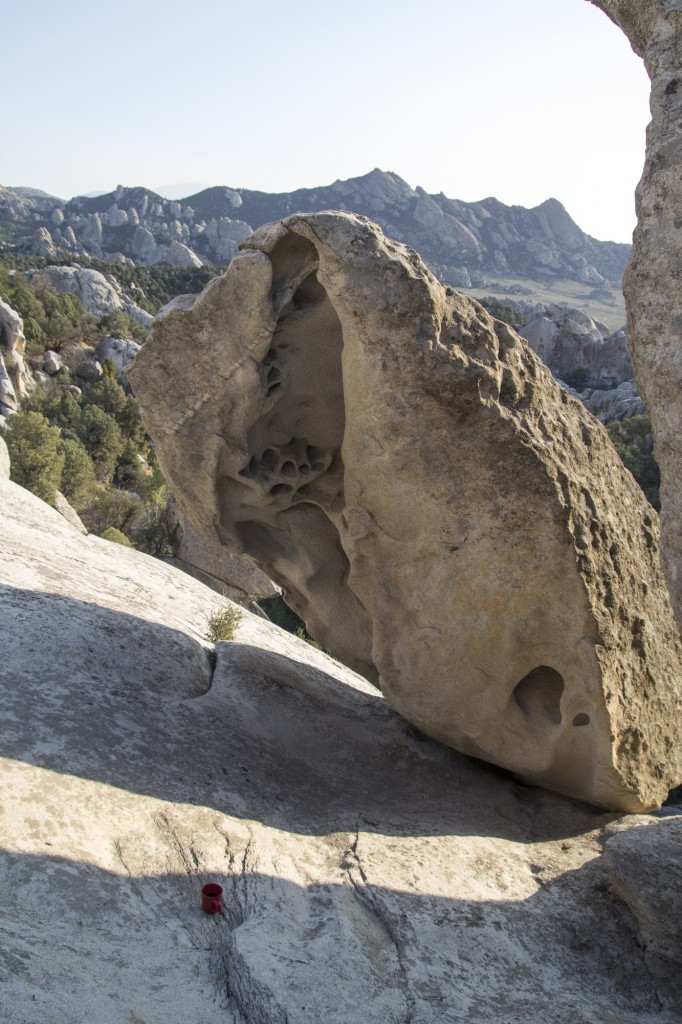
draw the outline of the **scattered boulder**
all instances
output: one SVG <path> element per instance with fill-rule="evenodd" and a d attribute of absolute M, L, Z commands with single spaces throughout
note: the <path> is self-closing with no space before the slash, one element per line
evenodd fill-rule
<path fill-rule="evenodd" d="M 116 369 L 117 376 L 121 376 L 134 359 L 141 348 L 140 344 L 129 339 L 120 339 L 106 335 L 100 340 L 94 354 L 96 360 L 102 365 L 106 359 L 110 359 Z"/>
<path fill-rule="evenodd" d="M 682 167 L 682 8 L 679 0 L 591 0 L 623 29 L 636 53 L 641 56 L 652 83 L 650 102 L 652 119 L 648 128 L 644 171 L 637 190 L 638 222 L 634 233 L 632 255 L 625 275 L 624 286 L 632 355 L 638 385 L 651 416 L 655 442 L 655 456 L 661 471 L 661 501 L 662 555 L 680 628 L 682 624 L 682 405 L 682 293 L 679 286 L 679 270 L 682 259 L 682 193 L 679 186 Z"/>
<path fill-rule="evenodd" d="M 103 374 L 103 368 L 100 362 L 95 358 L 88 356 L 84 356 L 73 368 L 73 374 L 82 381 L 88 382 L 98 380 Z"/>
<path fill-rule="evenodd" d="M 46 373 L 50 376 L 54 376 L 59 373 L 63 365 L 63 360 L 61 356 L 58 352 L 51 350 L 46 350 L 43 359 L 43 367 Z"/>
<path fill-rule="evenodd" d="M 657 558 L 657 518 L 617 455 L 602 427 L 562 390 L 520 337 L 476 303 L 441 286 L 414 252 L 389 240 L 367 219 L 339 213 L 289 217 L 252 235 L 224 275 L 210 283 L 190 309 L 178 305 L 161 317 L 129 373 L 166 476 L 184 514 L 207 536 L 257 560 L 327 650 L 380 686 L 389 703 L 421 730 L 463 752 L 493 762 L 537 783 L 609 808 L 633 810 L 658 806 L 682 775 L 682 665 L 680 643 Z"/>

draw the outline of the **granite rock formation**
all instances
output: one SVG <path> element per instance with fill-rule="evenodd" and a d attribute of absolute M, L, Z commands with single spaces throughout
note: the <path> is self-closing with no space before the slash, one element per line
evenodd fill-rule
<path fill-rule="evenodd" d="M 49 266 L 41 269 L 25 271 L 25 276 L 29 284 L 38 291 L 46 290 L 61 293 L 73 294 L 81 301 L 86 311 L 96 316 L 101 317 L 113 312 L 120 311 L 125 313 L 142 326 L 146 328 L 150 325 L 152 318 L 151 314 L 141 308 L 127 295 L 121 289 L 117 281 L 112 277 L 93 270 L 77 267 Z"/>
<path fill-rule="evenodd" d="M 645 415 L 647 411 L 634 380 L 629 380 L 609 389 L 601 389 L 587 388 L 576 395 L 589 411 L 604 424 L 629 419 L 635 416 Z"/>
<path fill-rule="evenodd" d="M 0 479 L 5 479 L 9 480 L 10 472 L 10 461 L 9 452 L 4 438 L 0 435 Z"/>
<path fill-rule="evenodd" d="M 557 199 L 549 199 L 533 209 L 506 205 L 492 197 L 476 202 L 465 202 L 409 186 L 399 175 L 376 168 L 365 175 L 319 187 L 278 194 L 215 186 L 177 201 L 170 201 L 148 189 L 118 187 L 114 192 L 94 197 L 79 196 L 67 202 L 28 190 L 0 188 L 0 225 L 7 221 L 14 237 L 22 238 L 22 226 L 33 250 L 48 256 L 57 248 L 63 253 L 146 263 L 176 262 L 182 265 L 228 262 L 236 254 L 239 243 L 256 227 L 294 213 L 339 209 L 366 215 L 378 222 L 386 234 L 416 248 L 441 281 L 459 287 L 483 286 L 487 274 L 511 278 L 572 280 L 601 289 L 619 289 L 630 249 L 629 245 L 599 241 L 583 233 Z"/>
<path fill-rule="evenodd" d="M 140 348 L 140 344 L 130 339 L 122 339 L 107 335 L 100 340 L 94 354 L 95 360 L 102 364 L 108 359 L 114 364 L 117 377 L 125 380 L 125 372 L 132 363 Z"/>
<path fill-rule="evenodd" d="M 176 301 L 159 319 L 130 373 L 167 479 L 184 513 L 204 532 L 237 553 L 249 553 L 280 586 L 313 635 L 338 658 L 379 685 L 390 704 L 421 730 L 467 754 L 504 766 L 532 781 L 607 807 L 633 810 L 656 806 L 682 775 L 680 643 L 658 562 L 656 518 L 599 425 L 564 392 L 521 339 L 476 303 L 441 286 L 414 252 L 388 239 L 367 219 L 339 213 L 291 217 L 254 234 L 223 276 L 212 281 L 199 298 Z"/>
<path fill-rule="evenodd" d="M 490 1024 L 616 1024 L 679 1024 L 679 1006 L 667 1004 L 651 946 L 640 948 L 637 922 L 611 891 L 601 852 L 605 838 L 618 893 L 654 907 L 669 894 L 668 878 L 639 853 L 670 826 L 651 817 L 620 819 L 517 782 L 417 734 L 368 684 L 303 642 L 245 611 L 235 643 L 208 644 L 203 634 L 217 595 L 165 563 L 95 537 L 82 537 L 53 510 L 15 484 L 0 480 L 3 528 L 0 534 L 0 784 L 2 788 L 0 1018 L 3 1024 L 134 1024 L 394 1024 L 466 1021 Z M 198 894 L 207 880 L 224 887 L 223 911 L 212 918 L 202 914 Z M 679 949 L 681 920 L 672 907 L 656 931 Z"/>
<path fill-rule="evenodd" d="M 648 128 L 645 167 L 637 191 L 638 221 L 633 240 L 633 249 L 624 284 L 632 358 L 639 388 L 650 412 L 655 440 L 655 454 L 661 470 L 661 505 L 662 555 L 679 624 L 682 626 L 682 420 L 682 292 L 679 285 L 682 244 L 682 6 L 681 0 L 590 0 L 623 29 L 636 53 L 642 57 L 652 83 L 651 102 L 652 120 Z"/>
<path fill-rule="evenodd" d="M 518 332 L 528 343 L 533 350 L 552 371 L 554 375 L 562 380 L 567 380 L 577 371 L 585 371 L 585 386 L 611 389 L 634 377 L 627 349 L 627 334 L 624 328 L 612 333 L 606 325 L 594 319 L 581 310 L 558 306 L 549 306 L 518 328 Z"/>
<path fill-rule="evenodd" d="M 24 358 L 26 345 L 22 318 L 9 304 L 0 299 L 0 417 L 16 411 L 21 401 L 33 385 L 33 378 Z"/>

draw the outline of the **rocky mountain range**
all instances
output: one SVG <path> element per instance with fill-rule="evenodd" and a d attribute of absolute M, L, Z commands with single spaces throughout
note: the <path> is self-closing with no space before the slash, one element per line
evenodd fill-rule
<path fill-rule="evenodd" d="M 593 239 L 578 227 L 558 200 L 550 198 L 534 209 L 505 205 L 493 197 L 471 203 L 412 187 L 396 174 L 376 169 L 365 175 L 321 187 L 278 194 L 216 186 L 179 200 L 168 200 L 148 189 L 118 187 L 114 192 L 94 197 L 77 196 L 67 202 L 34 189 L 0 187 L 0 243 L 13 250 L 44 256 L 88 256 L 114 262 L 131 259 L 134 263 L 195 265 L 230 262 L 241 240 L 263 224 L 296 213 L 333 209 L 364 214 L 379 224 L 387 235 L 415 248 L 443 282 L 458 287 L 485 286 L 487 274 L 547 281 L 570 280 L 599 289 L 619 288 L 631 246 Z"/>

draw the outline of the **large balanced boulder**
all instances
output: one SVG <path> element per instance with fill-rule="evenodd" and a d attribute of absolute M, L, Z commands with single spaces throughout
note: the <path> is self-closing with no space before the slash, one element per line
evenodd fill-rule
<path fill-rule="evenodd" d="M 199 528 L 237 553 L 247 552 L 278 582 L 315 637 L 335 656 L 379 685 L 388 701 L 415 726 L 459 750 L 509 768 L 527 779 L 607 807 L 635 810 L 657 806 L 682 775 L 680 644 L 658 560 L 656 518 L 599 424 L 559 387 L 523 340 L 479 305 L 441 285 L 413 251 L 386 239 L 374 223 L 351 214 L 294 216 L 255 232 L 223 276 L 213 280 L 194 304 L 187 296 L 165 312 L 130 372 L 165 473 L 183 511 Z"/>
<path fill-rule="evenodd" d="M 682 250 L 682 7 L 680 0 L 590 0 L 623 29 L 636 53 L 641 56 L 652 83 L 650 103 L 652 119 L 648 129 L 645 166 L 637 191 L 638 223 L 634 233 L 632 253 L 624 281 L 631 353 L 638 385 L 650 413 L 655 440 L 655 454 L 661 470 L 661 503 L 662 555 L 678 620 L 682 628 L 682 412 L 682 292 L 679 279 Z"/>

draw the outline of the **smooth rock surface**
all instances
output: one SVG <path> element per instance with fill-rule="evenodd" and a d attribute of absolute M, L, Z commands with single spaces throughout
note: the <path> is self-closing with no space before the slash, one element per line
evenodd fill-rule
<path fill-rule="evenodd" d="M 10 475 L 10 461 L 9 452 L 4 438 L 0 435 L 0 479 L 4 479 L 8 480 Z"/>
<path fill-rule="evenodd" d="M 682 629 L 682 418 L 682 293 L 679 280 L 682 252 L 682 9 L 679 0 L 590 0 L 623 29 L 636 53 L 642 57 L 651 81 L 650 107 L 653 117 L 647 131 L 645 166 L 636 197 L 638 220 L 633 239 L 633 248 L 624 283 L 631 351 L 638 386 L 650 412 L 655 440 L 655 456 L 661 470 L 661 507 L 662 555 L 679 624 Z"/>
<path fill-rule="evenodd" d="M 326 649 L 371 680 L 378 679 L 386 699 L 418 728 L 466 753 L 492 761 L 542 785 L 607 806 L 632 810 L 655 807 L 682 776 L 680 643 L 658 562 L 656 517 L 613 449 L 603 428 L 564 393 L 521 339 L 477 304 L 441 286 L 414 252 L 386 239 L 371 221 L 350 215 L 321 214 L 288 218 L 254 234 L 223 276 L 212 281 L 191 308 L 189 299 L 164 311 L 130 373 L 168 482 L 182 509 L 205 534 L 258 561 Z"/>
<path fill-rule="evenodd" d="M 54 507 L 59 514 L 75 529 L 83 535 L 87 535 L 88 531 L 76 511 L 60 490 L 55 491 Z"/>
<path fill-rule="evenodd" d="M 246 613 L 234 644 L 217 644 L 215 672 L 203 633 L 216 594 L 163 563 L 93 537 L 80 537 L 56 512 L 14 484 L 0 480 L 0 631 L 4 665 L 0 678 L 0 780 L 3 796 L 0 824 L 0 1021 L 4 1024 L 129 1024 L 242 1024 L 246 1021 L 307 1024 L 441 1024 L 445 1021 L 497 1024 L 678 1024 L 677 1011 L 662 1004 L 633 920 L 611 891 L 599 851 L 606 837 L 649 819 L 618 820 L 561 797 L 525 787 L 414 732 L 368 684 L 301 641 Z M 209 879 L 224 886 L 223 913 L 209 918 L 199 910 L 199 889 Z M 634 829 L 635 843 L 652 829 Z"/>
<path fill-rule="evenodd" d="M 604 853 L 604 861 L 614 893 L 628 906 L 636 920 L 648 968 L 657 981 L 657 991 L 670 1009 L 679 1011 L 682 1007 L 682 971 L 680 961 L 682 950 L 682 817 L 674 817 L 655 826 L 623 833 L 608 841 Z"/>

